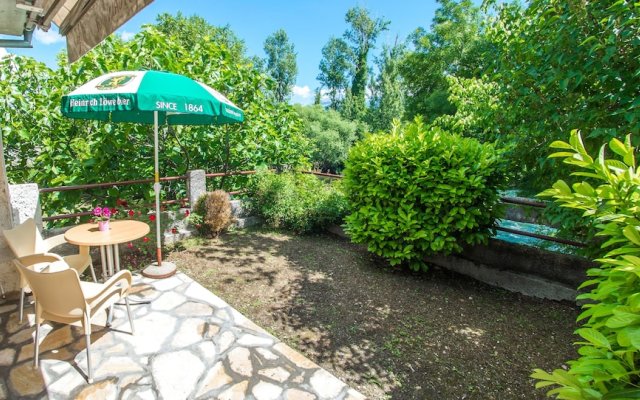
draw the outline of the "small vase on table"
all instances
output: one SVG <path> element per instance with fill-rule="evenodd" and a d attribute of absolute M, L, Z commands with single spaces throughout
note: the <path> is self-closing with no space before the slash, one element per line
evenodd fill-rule
<path fill-rule="evenodd" d="M 109 229 L 109 220 L 105 220 L 107 221 L 98 221 L 98 225 L 99 231 L 108 231 Z"/>

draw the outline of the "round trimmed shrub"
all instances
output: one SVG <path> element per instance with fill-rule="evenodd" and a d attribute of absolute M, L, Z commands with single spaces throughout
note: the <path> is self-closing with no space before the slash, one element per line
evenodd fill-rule
<path fill-rule="evenodd" d="M 191 215 L 192 222 L 196 225 L 199 234 L 206 237 L 216 237 L 233 222 L 230 198 L 228 193 L 222 190 L 216 190 L 202 195 L 196 202 L 194 209 L 194 214 Z"/>
<path fill-rule="evenodd" d="M 505 166 L 500 152 L 490 144 L 483 144 L 475 140 L 454 135 L 435 127 L 427 127 L 419 119 L 405 125 L 394 125 L 390 134 L 369 135 L 351 149 L 344 172 L 344 187 L 351 212 L 346 218 L 346 230 L 354 242 L 367 244 L 370 251 L 389 260 L 392 266 L 407 262 L 413 270 L 425 269 L 424 256 L 439 253 L 447 254 L 461 251 L 463 246 L 486 242 L 491 232 L 498 213 L 499 189 L 503 188 L 505 180 Z"/>

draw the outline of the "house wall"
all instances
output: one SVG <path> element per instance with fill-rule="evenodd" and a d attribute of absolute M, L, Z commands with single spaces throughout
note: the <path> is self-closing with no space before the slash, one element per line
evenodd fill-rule
<path fill-rule="evenodd" d="M 12 216 L 12 211 L 9 188 L 6 174 L 6 170 L 4 156 L 4 150 L 2 141 L 2 137 L 0 134 L 0 230 L 9 229 L 13 227 Z M 3 287 L 5 291 L 17 289 L 17 273 L 11 262 L 12 257 L 11 252 L 6 243 L 3 236 L 0 234 L 0 283 Z"/>

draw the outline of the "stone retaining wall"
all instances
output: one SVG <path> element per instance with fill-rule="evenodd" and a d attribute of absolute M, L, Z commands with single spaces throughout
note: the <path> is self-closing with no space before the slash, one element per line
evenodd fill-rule
<path fill-rule="evenodd" d="M 574 301 L 577 294 L 576 288 L 586 280 L 586 271 L 597 264 L 584 258 L 575 256 L 552 252 L 529 246 L 514 244 L 495 239 L 490 239 L 488 245 L 479 245 L 467 248 L 463 253 L 457 255 L 443 256 L 434 256 L 424 259 L 429 263 L 461 273 L 491 285 L 530 296 L 555 300 L 563 300 Z M 342 228 L 338 226 L 332 226 L 328 231 L 344 238 L 348 237 Z"/>

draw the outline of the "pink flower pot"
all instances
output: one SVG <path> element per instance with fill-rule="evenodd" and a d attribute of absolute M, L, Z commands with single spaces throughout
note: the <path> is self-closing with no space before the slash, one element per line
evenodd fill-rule
<path fill-rule="evenodd" d="M 109 229 L 109 222 L 108 220 L 106 221 L 98 221 L 98 225 L 99 231 L 108 231 Z"/>

